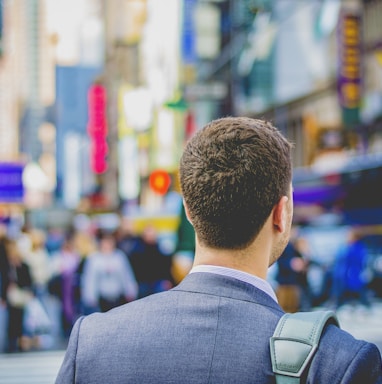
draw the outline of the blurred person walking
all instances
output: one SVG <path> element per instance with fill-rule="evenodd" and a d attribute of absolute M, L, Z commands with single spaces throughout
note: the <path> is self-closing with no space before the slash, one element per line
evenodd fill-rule
<path fill-rule="evenodd" d="M 151 224 L 147 224 L 144 229 L 141 236 L 138 240 L 130 255 L 131 264 L 135 274 L 139 287 L 139 298 L 170 289 L 173 285 L 173 280 L 171 272 L 172 258 L 170 255 L 166 255 L 161 249 L 158 240 L 158 236 L 156 228 Z"/>
<path fill-rule="evenodd" d="M 301 276 L 304 272 L 305 265 L 304 261 L 292 242 L 289 242 L 281 256 L 277 261 L 277 268 L 276 279 L 277 285 L 276 294 L 280 305 L 284 310 L 285 312 L 292 313 L 299 311 L 301 303 Z"/>
<path fill-rule="evenodd" d="M 7 240 L 8 240 L 6 227 L 0 224 L 0 306 L 1 304 L 5 305 L 6 299 L 6 295 L 7 281 L 8 277 L 7 276 L 9 268 L 9 264 L 7 255 L 6 246 Z"/>
<path fill-rule="evenodd" d="M 25 249 L 22 257 L 24 262 L 28 265 L 32 280 L 32 287 L 34 295 L 37 301 L 33 304 L 29 304 L 25 314 L 24 322 L 25 330 L 32 339 L 33 348 L 39 349 L 44 348 L 47 342 L 51 345 L 51 322 L 48 314 L 50 311 L 50 305 L 48 287 L 48 283 L 51 277 L 50 257 L 45 245 L 46 237 L 44 231 L 36 228 L 31 228 L 29 232 L 30 242 L 30 250 Z M 42 338 L 42 335 L 50 335 L 48 337 Z M 36 306 L 39 307 L 37 313 Z M 40 316 L 40 320 L 35 318 Z"/>
<path fill-rule="evenodd" d="M 361 303 L 366 309 L 370 308 L 370 302 L 368 296 L 368 281 L 367 277 L 368 257 L 367 249 L 359 233 L 353 227 L 349 232 L 346 244 L 340 249 L 336 257 L 332 272 L 333 276 L 332 281 L 332 299 L 337 309 L 347 303 Z"/>
<path fill-rule="evenodd" d="M 70 336 L 69 335 L 77 315 L 76 312 L 75 298 L 74 294 L 75 288 L 76 271 L 80 262 L 80 257 L 74 247 L 72 234 L 68 234 L 61 246 L 60 249 L 51 255 L 51 278 L 49 285 L 50 293 L 57 296 L 61 303 L 61 326 L 64 337 Z"/>
<path fill-rule="evenodd" d="M 309 271 L 312 265 L 315 265 L 311 257 L 311 252 L 308 240 L 302 235 L 297 235 L 297 236 L 294 242 L 294 246 L 296 251 L 301 257 L 302 263 L 300 261 L 300 265 L 299 272 L 297 278 L 300 294 L 300 298 L 299 311 L 308 311 L 312 309 L 313 297 L 309 277 Z"/>
<path fill-rule="evenodd" d="M 180 183 L 188 218 L 195 228 L 196 249 L 193 267 L 188 275 L 173 289 L 146 297 L 104 313 L 99 313 L 80 318 L 74 326 L 63 363 L 57 376 L 56 383 L 175 383 L 228 383 L 253 384 L 276 383 L 272 368 L 269 344 L 279 320 L 284 314 L 270 285 L 266 280 L 269 266 L 276 262 L 288 243 L 293 213 L 292 186 L 291 144 L 269 123 L 256 119 L 227 117 L 213 121 L 194 135 L 185 147 L 180 163 Z M 304 375 L 307 383 L 382 383 L 381 355 L 375 345 L 359 340 L 331 324 L 326 327 L 312 361 Z"/>
<path fill-rule="evenodd" d="M 45 244 L 46 237 L 43 231 L 38 229 L 31 229 L 30 234 L 31 248 L 23 256 L 24 261 L 28 264 L 31 274 L 34 291 L 37 297 L 44 299 L 47 293 L 47 284 L 51 277 L 50 258 L 47 250 Z"/>
<path fill-rule="evenodd" d="M 284 310 L 285 312 L 292 313 L 302 310 L 308 310 L 311 306 L 306 302 L 307 298 L 306 296 L 308 289 L 308 281 L 307 276 L 308 262 L 301 251 L 302 251 L 303 238 L 299 234 L 299 228 L 293 227 L 291 231 L 291 235 L 290 240 L 281 256 L 277 261 L 277 269 L 275 279 L 277 283 L 276 294 L 280 305 Z"/>
<path fill-rule="evenodd" d="M 7 323 L 6 292 L 8 277 L 9 264 L 7 254 L 6 248 L 7 234 L 7 227 L 0 222 L 0 353 L 5 351 L 6 345 L 6 337 L 7 331 L 6 329 Z"/>
<path fill-rule="evenodd" d="M 86 304 L 83 300 L 82 286 L 84 269 L 89 256 L 91 256 L 96 251 L 97 247 L 95 237 L 90 231 L 82 230 L 77 230 L 73 236 L 74 248 L 79 255 L 80 261 L 76 269 L 74 283 L 74 300 L 77 314 L 88 314 L 93 312 L 93 308 L 88 308 Z"/>
<path fill-rule="evenodd" d="M 20 252 L 23 259 L 25 259 L 26 255 L 28 255 L 32 247 L 32 243 L 31 232 L 33 228 L 30 224 L 26 223 L 24 223 L 17 235 L 15 239 L 16 240 L 19 251 Z"/>
<path fill-rule="evenodd" d="M 100 233 L 98 239 L 99 245 L 97 250 L 86 259 L 82 276 L 82 297 L 83 301 L 88 308 L 93 308 L 93 311 L 98 311 L 105 312 L 113 308 L 134 300 L 137 296 L 138 289 L 136 280 L 132 269 L 130 265 L 122 251 L 116 248 L 115 239 L 112 233 Z"/>
<path fill-rule="evenodd" d="M 136 246 L 139 240 L 139 236 L 135 233 L 134 228 L 134 223 L 130 218 L 126 217 L 122 217 L 120 225 L 117 229 L 115 234 L 116 238 L 116 247 L 121 250 L 125 254 L 129 261 L 131 256 L 132 252 Z"/>
<path fill-rule="evenodd" d="M 6 280 L 5 284 L 6 294 L 6 302 L 8 314 L 8 328 L 7 326 L 8 339 L 7 352 L 14 352 L 23 351 L 29 349 L 31 345 L 30 339 L 24 329 L 24 324 L 25 310 L 26 306 L 33 296 L 33 292 L 32 279 L 29 267 L 23 260 L 17 242 L 12 239 L 8 239 L 5 244 L 8 261 L 8 270 L 6 274 Z"/>

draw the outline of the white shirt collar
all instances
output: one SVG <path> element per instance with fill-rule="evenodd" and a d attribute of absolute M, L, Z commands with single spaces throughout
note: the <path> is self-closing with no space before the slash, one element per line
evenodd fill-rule
<path fill-rule="evenodd" d="M 212 265 L 198 265 L 193 267 L 189 273 L 202 272 L 214 273 L 220 275 L 234 278 L 250 284 L 266 293 L 276 302 L 278 302 L 276 295 L 272 287 L 269 282 L 261 278 L 242 271 L 230 268 Z"/>

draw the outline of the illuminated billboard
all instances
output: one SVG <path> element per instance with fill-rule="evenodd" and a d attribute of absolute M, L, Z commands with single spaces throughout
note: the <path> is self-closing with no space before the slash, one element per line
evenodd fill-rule
<path fill-rule="evenodd" d="M 0 163 L 0 203 L 22 203 L 24 196 L 24 188 L 22 180 L 22 176 L 24 168 L 24 165 L 17 163 Z"/>

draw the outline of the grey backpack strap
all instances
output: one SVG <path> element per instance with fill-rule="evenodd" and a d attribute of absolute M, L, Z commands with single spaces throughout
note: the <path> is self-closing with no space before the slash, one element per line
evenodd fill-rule
<path fill-rule="evenodd" d="M 329 323 L 339 326 L 338 320 L 333 311 L 314 311 L 310 312 L 285 313 L 280 319 L 273 335 L 270 340 L 270 347 L 273 371 L 276 376 L 276 384 L 296 384 L 300 383 L 300 377 L 316 351 L 324 327 Z"/>

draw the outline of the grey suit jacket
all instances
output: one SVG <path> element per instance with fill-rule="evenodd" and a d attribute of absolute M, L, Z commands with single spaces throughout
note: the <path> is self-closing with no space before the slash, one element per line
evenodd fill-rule
<path fill-rule="evenodd" d="M 214 383 L 218 384 L 235 383 L 275 383 L 269 351 L 269 340 L 283 311 L 276 302 L 265 293 L 251 285 L 235 279 L 208 273 L 194 273 L 189 275 L 174 289 L 138 300 L 112 310 L 104 314 L 97 313 L 79 319 L 73 328 L 66 354 L 55 383 L 135 383 L 139 384 L 152 383 Z M 328 384 L 343 383 L 382 383 L 381 357 L 375 345 L 354 339 L 351 335 L 331 325 L 326 328 L 319 348 L 310 367 L 307 382 Z"/>

